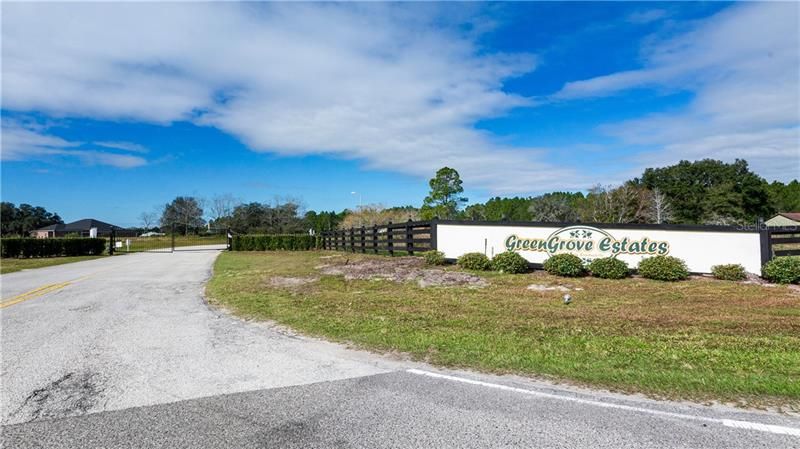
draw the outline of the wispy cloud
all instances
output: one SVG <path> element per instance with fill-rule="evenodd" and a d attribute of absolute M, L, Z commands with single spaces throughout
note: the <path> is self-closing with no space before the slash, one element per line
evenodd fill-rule
<path fill-rule="evenodd" d="M 491 134 L 474 128 L 476 121 L 509 113 L 514 108 L 533 105 L 530 99 L 503 91 L 503 81 L 535 70 L 535 55 L 490 53 L 476 45 L 476 30 L 491 28 L 491 22 L 476 18 L 468 33 L 458 26 L 469 17 L 459 17 L 457 23 L 437 5 L 337 4 L 124 4 L 5 4 L 3 18 L 4 106 L 15 110 L 39 110 L 50 114 L 105 119 L 128 119 L 159 123 L 186 120 L 232 133 L 253 150 L 289 155 L 323 154 L 362 161 L 365 166 L 427 177 L 442 165 L 455 165 L 472 184 L 499 193 L 578 187 L 584 184 L 576 171 L 545 162 L 544 149 L 511 147 L 500 142 Z"/>
<path fill-rule="evenodd" d="M 158 4 L 136 3 L 45 4 L 5 3 L 2 17 L 3 107 L 15 111 L 38 111 L 56 117 L 86 117 L 102 120 L 129 120 L 166 124 L 180 120 L 217 128 L 237 137 L 254 151 L 291 155 L 320 154 L 361 161 L 364 166 L 426 177 L 443 165 L 455 166 L 472 185 L 500 194 L 587 187 L 599 175 L 576 170 L 552 157 L 556 149 L 515 147 L 474 126 L 481 120 L 504 115 L 516 108 L 537 106 L 532 99 L 506 92 L 504 82 L 536 70 L 537 55 L 495 53 L 479 46 L 481 32 L 498 26 L 472 5 L 462 8 L 430 4 L 226 3 Z M 642 148 L 641 163 L 672 163 L 684 157 L 746 157 L 765 175 L 783 178 L 797 175 L 798 85 L 797 4 L 755 3 L 731 7 L 676 36 L 653 36 L 642 43 L 642 68 L 569 83 L 550 99 L 567 102 L 617 95 L 630 89 L 651 88 L 660 91 L 690 91 L 694 100 L 682 111 L 650 115 L 600 128 L 623 144 Z M 145 159 L 135 155 L 100 151 L 99 147 L 144 155 L 144 147 L 127 142 L 101 141 L 93 149 L 39 145 L 31 148 L 94 152 L 92 163 L 108 163 L 99 154 L 127 159 L 128 165 Z M 630 23 L 649 23 L 665 18 L 668 11 L 658 8 L 638 11 L 624 18 Z M 56 138 L 38 130 L 39 138 Z"/>
<path fill-rule="evenodd" d="M 92 143 L 98 146 L 130 152 L 139 153 L 145 153 L 150 152 L 148 148 L 142 145 L 130 142 L 114 141 L 96 141 Z"/>
<path fill-rule="evenodd" d="M 0 151 L 0 159 L 7 161 L 22 160 L 46 160 L 62 158 L 76 159 L 85 164 L 94 165 L 106 165 L 121 168 L 131 168 L 141 166 L 147 162 L 144 158 L 123 154 L 119 154 L 81 148 L 85 143 L 69 141 L 59 137 L 46 134 L 41 127 L 33 125 L 28 126 L 17 121 L 3 120 L 2 125 L 2 147 Z"/>
<path fill-rule="evenodd" d="M 715 158 L 726 160 L 746 157 L 758 172 L 772 179 L 794 179 L 800 172 L 800 47 L 797 40 L 799 6 L 795 3 L 753 3 L 729 8 L 702 22 L 684 34 L 666 39 L 652 38 L 645 49 L 645 63 L 642 69 L 616 73 L 590 79 L 568 83 L 553 98 L 564 101 L 615 95 L 623 91 L 636 88 L 653 88 L 691 92 L 694 98 L 685 109 L 676 112 L 653 114 L 641 118 L 605 125 L 602 130 L 626 143 L 650 148 L 639 159 L 648 163 L 673 163 L 680 159 Z"/>

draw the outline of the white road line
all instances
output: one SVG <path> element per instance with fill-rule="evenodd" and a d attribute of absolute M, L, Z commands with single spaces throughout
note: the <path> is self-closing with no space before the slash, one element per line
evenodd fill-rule
<path fill-rule="evenodd" d="M 617 409 L 673 418 L 709 422 L 735 428 L 796 436 L 800 437 L 800 428 L 796 428 L 774 425 L 770 425 L 752 422 L 726 419 L 720 419 L 686 414 L 669 412 L 645 408 L 591 400 L 568 396 L 564 396 L 525 389 L 475 380 L 426 371 L 415 369 L 410 369 L 406 371 L 412 374 L 447 380 L 528 395 L 578 403 L 600 407 Z"/>
<path fill-rule="evenodd" d="M 800 436 L 800 429 L 782 426 L 757 423 L 752 422 L 721 419 L 721 423 L 726 426 L 736 428 L 754 430 L 779 434 L 784 434 L 796 436 Z"/>

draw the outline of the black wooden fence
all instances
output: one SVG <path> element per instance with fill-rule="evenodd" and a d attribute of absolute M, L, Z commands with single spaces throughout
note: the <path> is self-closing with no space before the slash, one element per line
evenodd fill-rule
<path fill-rule="evenodd" d="M 323 232 L 321 238 L 321 245 L 323 249 L 332 250 L 341 250 L 354 252 L 395 255 L 396 251 L 413 256 L 417 252 L 425 251 L 435 248 L 435 230 L 430 221 L 410 221 L 403 223 L 391 223 L 366 227 L 361 227 Z"/>
<path fill-rule="evenodd" d="M 766 256 L 767 261 L 773 257 L 790 256 L 800 256 L 800 228 L 793 226 L 785 227 L 772 227 L 768 228 L 762 232 L 762 241 L 766 241 L 768 246 Z"/>

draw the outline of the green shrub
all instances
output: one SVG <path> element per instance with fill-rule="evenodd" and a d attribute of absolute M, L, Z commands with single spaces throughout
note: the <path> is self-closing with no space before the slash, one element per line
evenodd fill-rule
<path fill-rule="evenodd" d="M 762 277 L 770 281 L 784 284 L 795 283 L 800 283 L 800 256 L 785 256 L 775 258 L 766 263 L 762 268 Z"/>
<path fill-rule="evenodd" d="M 488 257 L 482 253 L 475 252 L 464 254 L 457 259 L 457 264 L 461 267 L 470 270 L 483 271 L 491 269 L 491 263 Z"/>
<path fill-rule="evenodd" d="M 660 255 L 642 259 L 639 264 L 638 269 L 639 274 L 646 278 L 665 281 L 675 281 L 687 279 L 690 273 L 684 261 L 676 257 Z"/>
<path fill-rule="evenodd" d="M 102 254 L 106 249 L 107 240 L 100 238 L 4 238 L 0 240 L 0 256 L 5 257 L 24 257 L 26 258 L 41 257 L 96 255 Z"/>
<path fill-rule="evenodd" d="M 595 259 L 588 265 L 588 269 L 594 277 L 609 279 L 622 279 L 628 277 L 630 273 L 630 270 L 627 264 L 623 261 L 613 257 Z"/>
<path fill-rule="evenodd" d="M 586 271 L 582 260 L 578 257 L 572 254 L 563 253 L 550 256 L 544 263 L 543 266 L 546 271 L 554 275 L 570 277 L 577 277 L 585 275 Z"/>
<path fill-rule="evenodd" d="M 422 255 L 427 265 L 444 265 L 446 262 L 444 253 L 434 250 L 429 250 L 431 251 L 426 251 L 422 253 Z"/>
<path fill-rule="evenodd" d="M 721 280 L 738 281 L 746 279 L 746 273 L 744 267 L 739 264 L 725 264 L 723 265 L 718 265 L 712 266 L 711 270 L 714 277 Z"/>
<path fill-rule="evenodd" d="M 492 268 L 497 271 L 505 273 L 523 273 L 527 271 L 529 266 L 528 261 L 516 252 L 507 251 L 507 252 L 500 253 L 494 256 L 492 260 Z"/>
<path fill-rule="evenodd" d="M 305 234 L 291 235 L 252 235 L 246 234 L 244 235 L 234 235 L 232 243 L 232 250 L 237 251 L 270 251 L 281 250 L 302 251 L 315 249 L 317 246 L 317 237 Z"/>

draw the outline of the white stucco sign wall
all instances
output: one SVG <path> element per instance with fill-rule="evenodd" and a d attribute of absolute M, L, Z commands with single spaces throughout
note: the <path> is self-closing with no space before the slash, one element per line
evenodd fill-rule
<path fill-rule="evenodd" d="M 530 262 L 541 264 L 552 254 L 571 253 L 587 260 L 603 257 L 618 257 L 634 269 L 642 258 L 657 255 L 669 255 L 683 259 L 691 272 L 708 273 L 713 265 L 738 263 L 749 272 L 760 273 L 761 263 L 760 234 L 756 232 L 703 231 L 644 228 L 633 228 L 596 227 L 584 225 L 561 227 L 467 224 L 448 224 L 438 223 L 436 233 L 436 247 L 448 258 L 456 258 L 467 252 L 481 252 L 490 257 L 504 251 L 518 252 Z"/>

